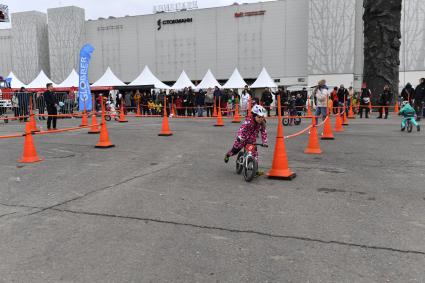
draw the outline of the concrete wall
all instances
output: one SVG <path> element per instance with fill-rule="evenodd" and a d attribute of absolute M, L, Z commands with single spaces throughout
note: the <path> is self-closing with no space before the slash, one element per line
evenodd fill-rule
<path fill-rule="evenodd" d="M 40 12 L 32 11 L 30 12 L 12 13 L 12 26 L 11 30 L 12 42 L 12 53 L 13 69 L 16 75 L 23 83 L 27 84 L 31 82 L 38 74 L 42 69 L 48 76 L 50 72 L 49 65 L 48 34 L 47 29 L 47 18 L 46 14 Z"/>
<path fill-rule="evenodd" d="M 123 80 L 128 82 L 134 79 L 147 64 L 162 81 L 175 81 L 184 69 L 192 80 L 201 80 L 209 67 L 218 79 L 227 79 L 236 66 L 244 78 L 256 78 L 264 65 L 273 78 L 305 77 L 307 68 L 307 31 L 306 10 L 308 6 L 308 0 L 286 0 L 279 1 L 180 12 L 90 21 L 86 23 L 86 38 L 95 48 L 90 73 L 90 80 L 94 81 L 101 76 L 108 66 Z M 157 21 L 192 18 L 193 22 L 176 24 L 164 25 L 158 30 Z M 258 11 L 265 10 L 265 15 L 243 17 L 235 17 L 235 13 Z"/>
<path fill-rule="evenodd" d="M 255 79 L 264 65 L 273 78 L 280 80 L 279 84 L 287 85 L 304 84 L 314 85 L 319 77 L 328 79 L 329 83 L 338 82 L 360 88 L 362 79 L 363 67 L 363 0 L 281 0 L 268 2 L 177 12 L 89 21 L 84 22 L 84 10 L 76 7 L 65 7 L 48 10 L 49 28 L 49 38 L 47 32 L 46 15 L 39 12 L 14 13 L 12 19 L 12 30 L 0 30 L 0 72 L 5 75 L 12 70 L 27 84 L 43 69 L 56 82 L 60 83 L 76 65 L 80 47 L 85 43 L 91 43 L 95 48 L 89 75 L 92 82 L 98 79 L 109 65 L 119 78 L 126 82 L 133 81 L 147 64 L 162 81 L 175 81 L 183 69 L 192 79 L 200 81 L 209 67 L 219 80 L 227 80 L 236 66 L 245 79 Z M 425 9 L 419 0 L 403 0 L 402 41 L 400 75 L 400 84 L 404 85 L 408 81 L 418 81 L 413 77 L 425 71 Z M 193 22 L 165 25 L 159 31 L 157 21 L 192 18 Z M 235 17 L 235 13 L 258 11 L 265 10 L 265 15 L 245 17 Z"/>
<path fill-rule="evenodd" d="M 63 7 L 61 8 L 48 9 L 47 13 L 48 19 L 48 33 L 50 62 L 50 77 L 54 82 L 61 83 L 71 72 L 73 68 L 78 72 L 79 51 L 84 44 L 85 34 L 85 10 L 77 7 Z"/>
<path fill-rule="evenodd" d="M 0 30 L 0 76 L 6 77 L 12 69 L 12 46 L 11 31 L 7 29 L 3 30 Z"/>

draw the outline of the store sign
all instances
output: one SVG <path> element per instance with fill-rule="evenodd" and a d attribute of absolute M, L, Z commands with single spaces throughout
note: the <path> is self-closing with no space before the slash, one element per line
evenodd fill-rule
<path fill-rule="evenodd" d="M 244 12 L 239 12 L 235 13 L 235 17 L 238 18 L 243 17 L 256 16 L 265 15 L 266 10 L 262 10 L 260 11 Z"/>
<path fill-rule="evenodd" d="M 0 22 L 9 22 L 9 13 L 8 6 L 6 5 L 0 4 Z"/>
<path fill-rule="evenodd" d="M 171 12 L 189 10 L 196 9 L 198 8 L 198 4 L 197 1 L 191 1 L 189 2 L 176 3 L 170 4 L 166 4 L 158 5 L 154 6 L 154 10 L 153 8 L 154 13 Z"/>
<path fill-rule="evenodd" d="M 164 20 L 159 19 L 157 22 L 157 30 L 160 30 L 162 27 L 162 25 L 176 24 L 185 23 L 192 23 L 193 21 L 193 19 L 191 18 L 182 18 L 182 19 Z"/>

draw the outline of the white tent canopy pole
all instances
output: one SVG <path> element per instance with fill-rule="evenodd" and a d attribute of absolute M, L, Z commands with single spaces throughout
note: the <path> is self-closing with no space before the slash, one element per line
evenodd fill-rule
<path fill-rule="evenodd" d="M 76 69 L 73 69 L 70 74 L 61 84 L 57 85 L 58 88 L 65 88 L 78 87 L 79 83 L 79 76 L 75 70 Z"/>
<path fill-rule="evenodd" d="M 129 84 L 130 86 L 149 85 L 153 85 L 157 89 L 170 89 L 170 87 L 159 80 L 151 71 L 148 66 L 145 66 L 145 67 L 140 75 L 134 80 Z"/>
<path fill-rule="evenodd" d="M 26 87 L 30 89 L 33 89 L 46 88 L 46 84 L 48 83 L 52 83 L 54 88 L 57 85 L 51 81 L 44 72 L 45 71 L 41 70 L 37 77 L 29 84 Z"/>
<path fill-rule="evenodd" d="M 236 67 L 231 76 L 228 80 L 223 86 L 223 88 L 228 89 L 241 89 L 245 87 L 246 83 L 239 72 L 237 68 Z"/>
<path fill-rule="evenodd" d="M 191 81 L 184 70 L 183 70 L 181 74 L 176 82 L 171 88 L 172 89 L 178 90 L 179 89 L 183 89 L 187 87 L 192 87 L 193 89 L 196 88 L 194 84 Z"/>
<path fill-rule="evenodd" d="M 263 68 L 257 79 L 250 87 L 253 88 L 267 88 L 265 87 L 272 88 L 277 88 L 277 86 L 276 84 L 270 76 L 264 66 Z"/>
<path fill-rule="evenodd" d="M 205 89 L 217 87 L 221 88 L 221 86 L 216 79 L 212 73 L 210 69 L 208 69 L 207 72 L 201 82 L 196 87 L 196 89 Z"/>
<path fill-rule="evenodd" d="M 22 87 L 26 87 L 26 85 L 19 80 L 13 72 L 10 72 L 8 76 L 6 77 L 11 79 L 11 88 L 15 88 L 18 89 Z"/>
<path fill-rule="evenodd" d="M 108 67 L 104 74 L 103 74 L 101 78 L 99 78 L 96 82 L 91 85 L 93 87 L 105 87 L 122 86 L 126 86 L 126 84 L 119 79 L 112 71 L 110 67 Z"/>

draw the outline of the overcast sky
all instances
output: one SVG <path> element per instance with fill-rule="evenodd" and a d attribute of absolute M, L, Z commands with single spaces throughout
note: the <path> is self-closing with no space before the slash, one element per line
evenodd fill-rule
<path fill-rule="evenodd" d="M 0 0 L 0 4 L 8 5 L 10 13 L 35 10 L 45 12 L 49 8 L 74 5 L 85 9 L 86 19 L 96 19 L 100 17 L 105 17 L 112 16 L 119 17 L 127 15 L 131 15 L 152 14 L 154 5 L 188 2 L 184 0 L 179 1 L 177 0 L 118 0 L 114 1 L 102 0 Z M 235 2 L 242 3 L 266 2 L 271 0 L 245 0 L 241 1 L 235 0 L 198 0 L 198 8 L 203 8 L 230 5 Z M 10 25 L 0 23 L 0 28 L 9 28 Z"/>

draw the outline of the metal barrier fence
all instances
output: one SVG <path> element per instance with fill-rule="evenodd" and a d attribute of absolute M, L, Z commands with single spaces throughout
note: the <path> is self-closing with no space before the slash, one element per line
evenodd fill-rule
<path fill-rule="evenodd" d="M 3 92 L 0 98 L 0 115 L 6 116 L 4 115 L 18 117 L 22 119 L 29 115 L 30 106 L 32 107 L 34 114 L 47 114 L 43 93 L 18 92 L 8 93 Z M 58 114 L 73 114 L 76 109 L 77 104 L 76 99 L 74 93 L 62 92 L 55 92 L 54 94 L 58 101 Z"/>

